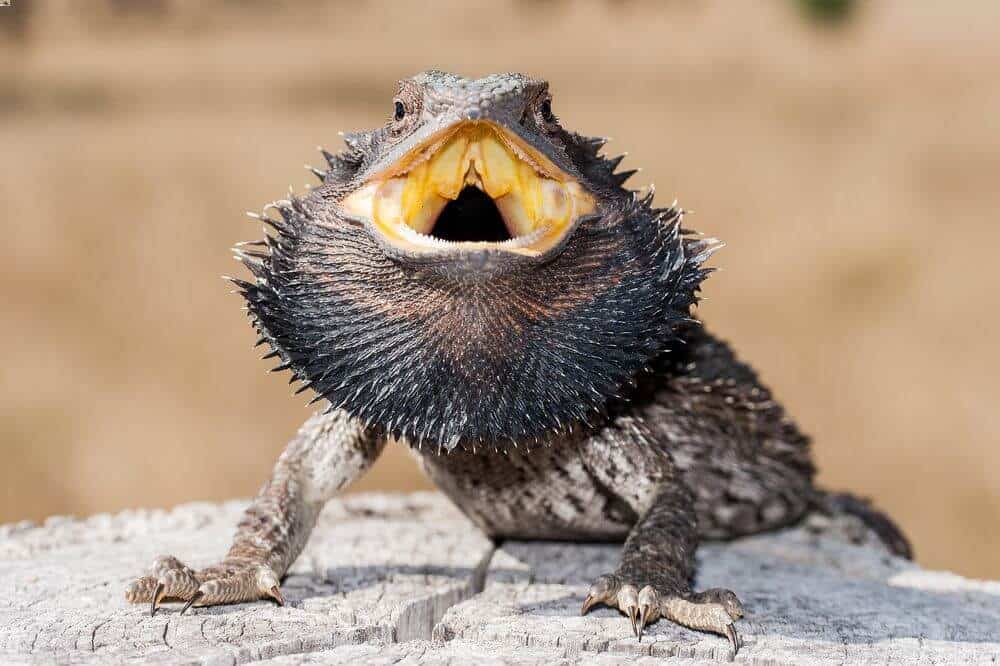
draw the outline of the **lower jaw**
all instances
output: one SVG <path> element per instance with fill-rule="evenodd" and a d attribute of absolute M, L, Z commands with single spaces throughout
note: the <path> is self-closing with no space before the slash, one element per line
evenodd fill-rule
<path fill-rule="evenodd" d="M 428 221 L 425 227 L 426 231 L 422 231 L 400 220 L 387 221 L 375 216 L 351 216 L 367 224 L 385 245 L 386 244 L 403 253 L 411 255 L 453 254 L 457 252 L 476 253 L 484 251 L 492 251 L 532 257 L 541 257 L 551 252 L 562 243 L 584 218 L 593 217 L 593 210 L 589 209 L 572 218 L 535 224 L 530 230 L 510 222 L 509 215 L 503 215 L 507 238 L 502 240 L 454 240 L 436 235 L 435 228 L 441 212 Z M 503 205 L 508 202 L 494 201 L 503 214 Z M 474 231 L 463 235 L 467 238 L 476 235 Z M 476 220 L 469 220 L 470 225 L 478 224 Z"/>
<path fill-rule="evenodd" d="M 573 224 L 568 232 L 553 243 L 541 244 L 536 237 L 521 237 L 502 242 L 452 242 L 432 239 L 429 245 L 424 239 L 417 243 L 407 241 L 404 231 L 397 237 L 391 237 L 368 221 L 364 224 L 370 235 L 386 256 L 405 265 L 418 266 L 439 270 L 453 277 L 462 276 L 478 281 L 491 279 L 499 273 L 504 273 L 519 266 L 531 267 L 547 261 L 562 251 L 578 224 Z M 583 222 L 595 216 L 588 216 L 578 222 Z"/>

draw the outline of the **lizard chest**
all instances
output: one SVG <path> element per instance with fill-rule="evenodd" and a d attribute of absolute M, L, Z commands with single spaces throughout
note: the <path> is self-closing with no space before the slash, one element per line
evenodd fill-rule
<path fill-rule="evenodd" d="M 432 480 L 475 524 L 492 537 L 539 539 L 623 540 L 637 518 L 633 510 L 609 488 L 593 477 L 572 442 L 529 451 L 519 450 L 439 453 L 411 448 L 420 465 Z"/>

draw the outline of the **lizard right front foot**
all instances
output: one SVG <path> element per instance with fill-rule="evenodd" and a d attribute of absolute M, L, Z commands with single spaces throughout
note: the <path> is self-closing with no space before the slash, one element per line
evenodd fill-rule
<path fill-rule="evenodd" d="M 218 564 L 195 571 L 173 556 L 160 556 L 155 559 L 148 575 L 139 578 L 129 585 L 125 593 L 126 600 L 131 603 L 150 603 L 150 616 L 154 615 L 162 602 L 167 601 L 185 602 L 182 614 L 192 606 L 203 606 L 239 603 L 271 598 L 281 606 L 285 603 L 280 588 L 279 576 L 265 563 L 246 558 L 227 558 Z"/>
<path fill-rule="evenodd" d="M 743 606 L 735 594 L 728 589 L 714 588 L 698 593 L 680 594 L 672 593 L 649 582 L 617 574 L 605 574 L 597 579 L 590 589 L 581 609 L 581 614 L 586 614 L 594 605 L 603 604 L 620 610 L 630 618 L 633 631 L 640 641 L 645 627 L 661 617 L 688 628 L 720 634 L 728 639 L 735 655 L 743 644 L 734 622 L 744 616 Z"/>

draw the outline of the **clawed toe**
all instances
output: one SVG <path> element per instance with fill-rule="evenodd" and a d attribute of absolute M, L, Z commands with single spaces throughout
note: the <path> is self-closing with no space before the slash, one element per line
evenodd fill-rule
<path fill-rule="evenodd" d="M 663 616 L 680 625 L 693 629 L 716 633 L 727 637 L 735 655 L 743 644 L 735 625 L 735 620 L 743 615 L 743 606 L 732 592 L 722 589 L 713 589 L 705 592 L 692 594 L 686 597 L 673 597 L 665 600 L 661 608 Z"/>
<path fill-rule="evenodd" d="M 689 600 L 696 603 L 714 603 L 722 606 L 733 620 L 741 619 L 745 613 L 742 604 L 736 595 L 732 591 L 722 588 L 712 588 L 702 592 L 689 595 Z"/>
<path fill-rule="evenodd" d="M 592 585 L 585 599 L 581 608 L 581 615 L 585 615 L 595 606 L 599 604 L 616 605 L 610 603 L 615 599 L 621 584 L 619 580 L 614 576 L 610 574 L 606 574 L 599 577 Z"/>
<path fill-rule="evenodd" d="M 183 607 L 180 612 L 180 616 L 181 615 L 185 614 L 192 606 L 194 604 L 200 600 L 206 594 L 201 590 L 199 589 L 188 599 Z"/>
<path fill-rule="evenodd" d="M 643 631 L 646 625 L 658 619 L 659 615 L 659 602 L 658 595 L 655 589 L 647 585 L 638 594 L 638 602 L 639 616 L 637 638 L 641 642 Z"/>
<path fill-rule="evenodd" d="M 164 582 L 158 581 L 154 590 L 151 602 L 150 617 L 154 616 L 164 596 L 166 588 Z"/>
<path fill-rule="evenodd" d="M 725 628 L 725 633 L 731 645 L 734 655 L 736 654 L 742 645 L 742 641 L 737 631 L 734 623 L 729 623 Z"/>
<path fill-rule="evenodd" d="M 619 589 L 617 596 L 617 604 L 619 609 L 629 617 L 633 633 L 637 637 L 641 636 L 638 626 L 639 613 L 638 594 L 634 586 L 626 584 Z"/>
<path fill-rule="evenodd" d="M 735 655 L 742 646 L 742 641 L 734 622 L 744 616 L 744 609 L 737 596 L 730 590 L 715 588 L 683 597 L 663 594 L 650 585 L 646 585 L 637 591 L 637 586 L 624 581 L 616 574 L 606 574 L 597 579 L 590 589 L 581 608 L 581 614 L 585 614 L 598 604 L 602 604 L 617 608 L 628 617 L 634 634 L 641 641 L 645 627 L 662 617 L 688 628 L 716 633 L 727 637 Z"/>
<path fill-rule="evenodd" d="M 154 562 L 149 575 L 141 577 L 127 587 L 125 597 L 131 603 L 150 603 L 150 616 L 154 615 L 165 600 L 173 600 L 185 602 L 180 614 L 186 613 L 193 605 L 201 606 L 252 601 L 264 598 L 271 598 L 280 606 L 285 606 L 285 600 L 280 588 L 280 579 L 268 565 L 250 560 L 229 560 L 224 563 L 195 572 L 174 557 L 159 557 Z"/>
<path fill-rule="evenodd" d="M 276 602 L 279 607 L 285 607 L 285 600 L 282 594 L 278 585 L 274 585 L 268 589 L 267 594 Z"/>

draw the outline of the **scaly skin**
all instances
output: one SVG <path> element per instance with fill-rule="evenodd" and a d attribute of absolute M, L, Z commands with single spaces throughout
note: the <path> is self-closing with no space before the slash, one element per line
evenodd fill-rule
<path fill-rule="evenodd" d="M 315 415 L 305 423 L 277 461 L 271 477 L 261 489 L 237 526 L 237 533 L 226 557 L 216 565 L 195 572 L 174 557 L 162 556 L 155 559 L 148 574 L 133 582 L 126 590 L 126 599 L 133 603 L 150 603 L 153 614 L 163 600 L 186 601 L 185 610 L 191 606 L 244 602 L 269 597 L 284 606 L 279 584 L 281 579 L 302 550 L 324 504 L 364 472 L 377 458 L 386 443 L 384 437 L 374 436 L 343 412 Z"/>
<path fill-rule="evenodd" d="M 854 515 L 898 554 L 909 557 L 909 544 L 891 521 L 860 499 L 815 488 L 808 442 L 752 371 L 690 315 L 700 283 L 710 272 L 701 266 L 718 245 L 682 229 L 679 208 L 658 209 L 622 185 L 632 172 L 616 172 L 619 161 L 598 154 L 603 142 L 566 131 L 552 115 L 546 82 L 506 73 L 474 81 L 439 72 L 426 72 L 400 83 L 391 118 L 381 129 L 346 136 L 348 150 L 328 157 L 322 185 L 306 195 L 271 205 L 281 216 L 260 216 L 277 234 L 236 249 L 255 279 L 236 280 L 255 326 L 281 365 L 331 406 L 303 425 L 240 523 L 230 552 L 219 564 L 195 572 L 173 557 L 161 557 L 125 592 L 129 602 L 150 603 L 152 613 L 166 598 L 197 606 L 269 598 L 283 604 L 279 581 L 301 551 L 324 503 L 368 469 L 390 437 L 406 443 L 432 479 L 481 530 L 494 537 L 625 541 L 620 566 L 596 580 L 583 602 L 582 613 L 601 603 L 621 609 L 640 638 L 646 625 L 660 618 L 727 637 L 735 653 L 741 643 L 735 623 L 745 612 L 736 594 L 723 588 L 694 592 L 695 552 L 702 538 L 731 538 L 792 524 L 810 510 Z M 507 144 L 521 164 L 555 183 L 570 183 L 594 209 L 574 219 L 554 244 L 532 254 L 493 244 L 458 243 L 427 246 L 394 240 L 373 220 L 355 212 L 390 178 L 409 178 L 409 170 L 465 128 Z M 458 216 L 451 221 L 472 226 L 483 220 Z"/>

